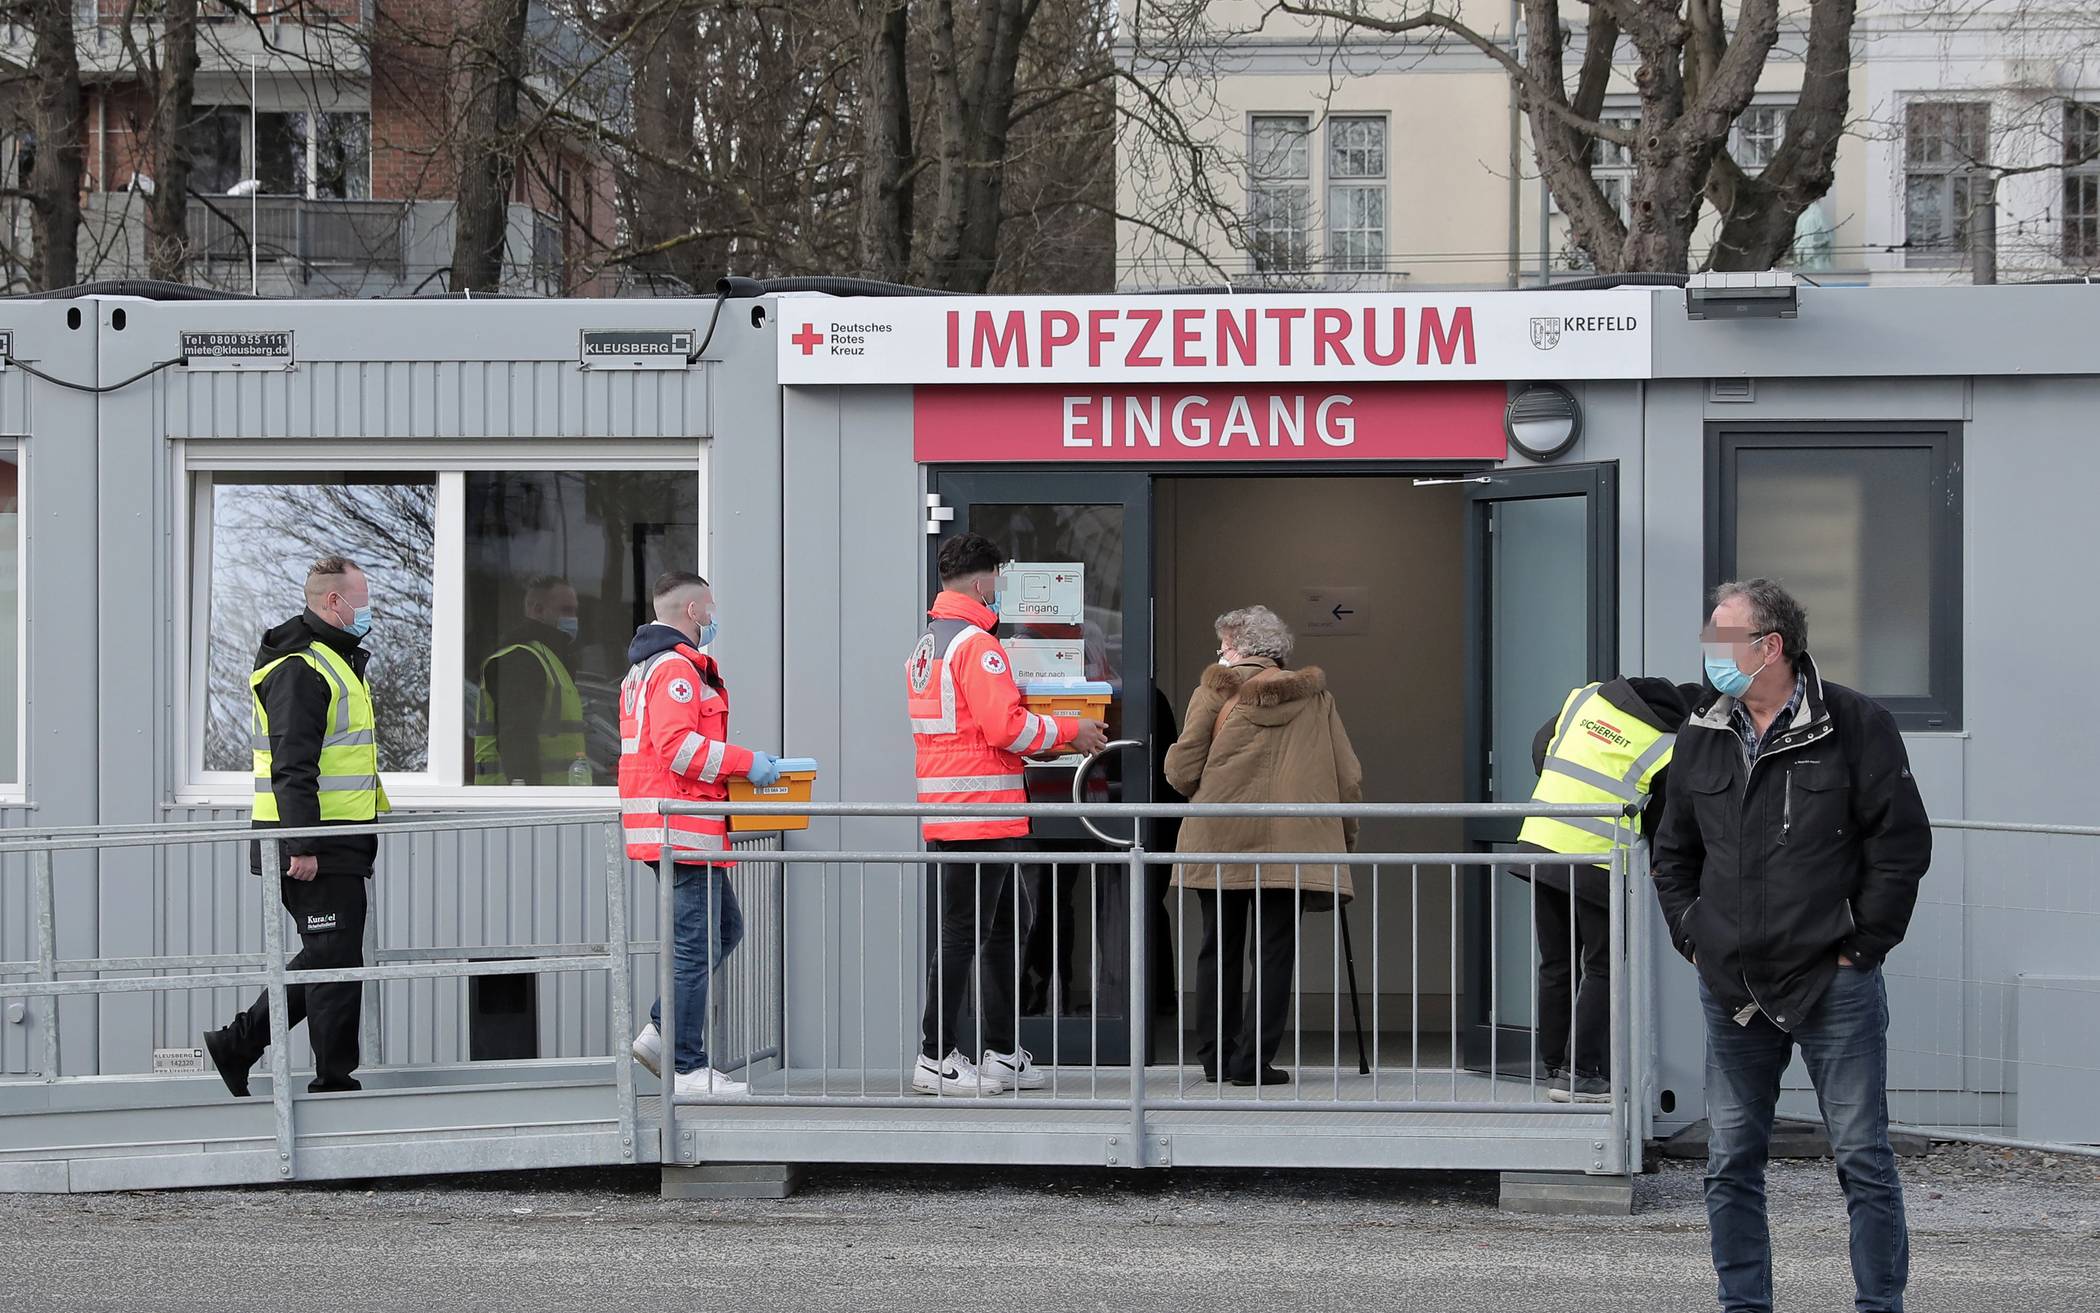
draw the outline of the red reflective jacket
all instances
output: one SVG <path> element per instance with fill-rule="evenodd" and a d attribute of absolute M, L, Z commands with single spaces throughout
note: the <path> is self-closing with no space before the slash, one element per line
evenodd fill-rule
<path fill-rule="evenodd" d="M 1070 743 L 1079 731 L 1080 721 L 1038 715 L 1026 709 L 1004 648 L 990 631 L 998 623 L 992 611 L 972 598 L 944 590 L 929 611 L 929 623 L 905 668 L 910 721 L 914 737 L 919 802 L 984 805 L 985 815 L 923 820 L 921 833 L 929 840 L 958 841 L 1026 836 L 1030 829 L 1027 818 L 997 816 L 997 805 L 1026 802 L 1022 758 Z"/>
<path fill-rule="evenodd" d="M 650 654 L 630 669 L 622 684 L 620 710 L 621 755 L 618 778 L 627 855 L 637 860 L 730 865 L 722 856 L 728 848 L 726 817 L 664 814 L 664 802 L 722 801 L 728 797 L 727 779 L 748 774 L 754 760 L 753 751 L 727 741 L 729 701 L 715 662 L 682 641 Z"/>

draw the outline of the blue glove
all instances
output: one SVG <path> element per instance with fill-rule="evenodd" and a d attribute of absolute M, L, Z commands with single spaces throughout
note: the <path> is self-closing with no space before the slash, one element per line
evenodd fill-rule
<path fill-rule="evenodd" d="M 761 751 L 754 751 L 752 764 L 746 773 L 747 779 L 755 786 L 763 788 L 771 785 L 777 781 L 781 773 L 780 759 Z"/>

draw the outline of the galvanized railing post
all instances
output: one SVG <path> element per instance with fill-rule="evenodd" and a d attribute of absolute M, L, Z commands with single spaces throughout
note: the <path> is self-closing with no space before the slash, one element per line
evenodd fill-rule
<path fill-rule="evenodd" d="M 36 934 L 40 972 L 45 983 L 55 985 L 57 978 L 56 964 L 57 958 L 53 854 L 47 847 L 32 854 L 33 895 L 36 907 Z M 61 1047 L 58 1023 L 62 999 L 54 993 L 45 1000 L 43 1015 L 43 1081 L 54 1082 L 60 1078 Z"/>
<path fill-rule="evenodd" d="M 1129 910 L 1129 947 L 1126 968 L 1129 979 L 1129 1045 L 1131 1140 L 1128 1162 L 1131 1167 L 1142 1168 L 1149 1163 L 1146 1116 L 1146 1055 L 1149 1017 L 1147 991 L 1145 916 L 1145 849 L 1139 841 L 1127 851 L 1127 903 Z"/>
<path fill-rule="evenodd" d="M 608 826 L 605 882 L 610 1020 L 610 1053 L 614 1070 L 622 1163 L 632 1163 L 636 1155 L 637 1100 L 632 1057 L 629 1048 L 633 1025 L 632 971 L 627 901 L 628 864 L 620 825 Z"/>
<path fill-rule="evenodd" d="M 278 1175 L 287 1178 L 295 1176 L 293 1102 L 291 1083 L 287 970 L 279 880 L 284 879 L 280 843 L 275 839 L 262 839 L 259 881 L 270 1035 L 269 1048 Z"/>
<path fill-rule="evenodd" d="M 1609 872 L 1608 927 L 1610 1059 L 1610 1144 L 1598 1169 L 1611 1174 L 1629 1174 L 1634 1168 L 1629 1156 L 1627 1128 L 1630 1122 L 1630 1072 L 1628 1068 L 1628 1026 L 1626 950 L 1627 850 L 1632 833 L 1628 817 L 1622 813 L 1615 820 Z M 1571 870 L 1571 900 L 1573 895 L 1573 875 Z"/>
<path fill-rule="evenodd" d="M 688 1158 L 679 1142 L 675 1099 L 678 1025 L 675 975 L 676 943 L 674 892 L 676 867 L 669 854 L 667 842 L 658 862 L 658 966 L 660 1043 L 664 1057 L 660 1060 L 661 1136 L 660 1161 L 684 1165 Z"/>

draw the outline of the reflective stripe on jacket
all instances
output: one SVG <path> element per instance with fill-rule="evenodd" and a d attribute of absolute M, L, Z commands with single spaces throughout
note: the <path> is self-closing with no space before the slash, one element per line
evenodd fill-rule
<path fill-rule="evenodd" d="M 652 656 L 630 669 L 621 686 L 619 789 L 627 855 L 637 860 L 730 865 L 722 856 L 728 848 L 726 817 L 718 815 L 670 815 L 663 811 L 666 802 L 724 801 L 729 778 L 748 774 L 755 758 L 751 750 L 727 742 L 729 701 L 713 659 L 684 644 Z"/>
<path fill-rule="evenodd" d="M 326 726 L 318 758 L 317 801 L 322 822 L 368 822 L 390 809 L 379 778 L 375 715 L 368 685 L 341 655 L 325 644 L 317 643 L 258 667 L 251 675 L 253 789 L 252 820 L 269 823 L 281 819 L 273 782 L 274 759 L 268 714 L 259 691 L 264 681 L 283 661 L 302 659 L 320 675 L 329 688 Z"/>
<path fill-rule="evenodd" d="M 973 599 L 944 590 L 929 610 L 929 623 L 905 667 L 908 709 L 915 750 L 916 795 L 918 802 L 983 806 L 984 814 L 922 820 L 922 834 L 927 840 L 962 841 L 1026 836 L 1031 829 L 1026 818 L 998 815 L 999 806 L 1026 802 L 1022 758 L 1070 743 L 1080 728 L 1077 720 L 1039 715 L 1026 708 L 1004 649 L 990 631 L 998 623 L 992 611 Z"/>
<path fill-rule="evenodd" d="M 474 727 L 474 782 L 478 787 L 505 784 L 498 737 L 497 710 L 489 679 L 491 666 L 503 657 L 522 651 L 538 661 L 547 682 L 537 747 L 541 778 L 530 782 L 548 786 L 567 786 L 574 761 L 586 755 L 584 711 L 580 693 L 565 663 L 544 643 L 533 641 L 511 644 L 492 654 L 482 665 Z"/>
<path fill-rule="evenodd" d="M 1519 840 L 1559 854 L 1608 855 L 1617 844 L 1627 848 L 1636 834 L 1632 820 L 1618 817 L 1624 806 L 1645 807 L 1657 773 L 1669 766 L 1676 737 L 1624 712 L 1603 696 L 1601 684 L 1592 683 L 1570 693 L 1564 703 L 1531 800 L 1539 803 L 1598 804 L 1598 817 L 1529 817 L 1523 825 Z"/>

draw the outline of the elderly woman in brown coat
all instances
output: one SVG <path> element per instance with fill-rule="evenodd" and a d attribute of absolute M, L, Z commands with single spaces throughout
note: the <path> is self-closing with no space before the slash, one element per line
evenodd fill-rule
<path fill-rule="evenodd" d="M 1194 803 L 1340 803 L 1361 801 L 1361 769 L 1320 669 L 1288 670 L 1293 635 L 1272 611 L 1256 605 L 1218 617 L 1219 663 L 1206 671 L 1164 765 L 1169 782 Z M 1307 905 L 1328 906 L 1353 894 L 1348 868 L 1337 863 L 1180 863 L 1174 883 L 1197 894 L 1204 932 L 1196 980 L 1198 1053 L 1206 1078 L 1247 1085 L 1285 1083 L 1289 1076 L 1272 1066 L 1289 1012 L 1298 919 Z M 1354 849 L 1358 828 L 1355 819 L 1303 817 L 1195 817 L 1182 822 L 1177 852 L 1218 854 L 1341 853 Z M 1244 960 L 1252 924 L 1255 966 L 1250 976 Z"/>

